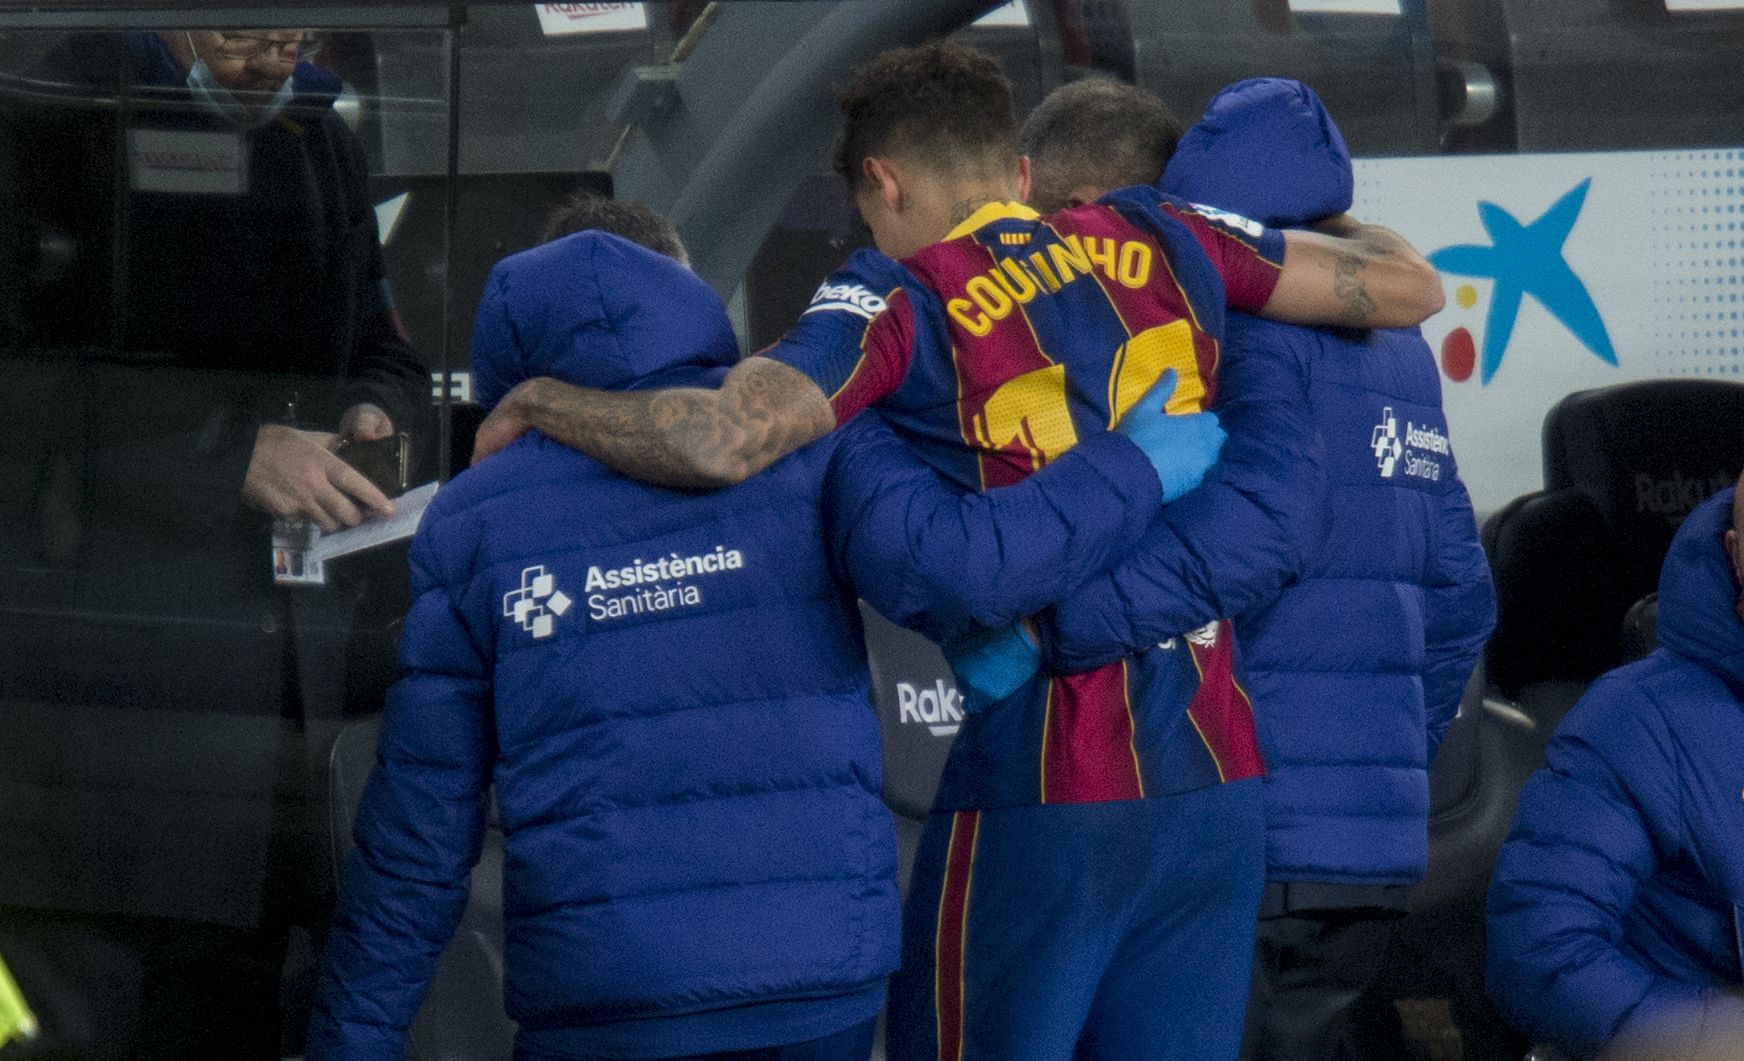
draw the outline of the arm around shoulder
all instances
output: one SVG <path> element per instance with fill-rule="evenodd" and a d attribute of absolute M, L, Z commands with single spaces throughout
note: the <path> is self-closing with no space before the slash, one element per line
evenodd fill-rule
<path fill-rule="evenodd" d="M 718 389 L 687 387 L 638 391 L 605 391 L 581 387 L 550 378 L 529 379 L 511 390 L 480 426 L 472 461 L 478 463 L 532 429 L 581 451 L 621 473 L 644 482 L 680 488 L 719 488 L 741 482 L 836 427 L 835 413 L 820 388 L 800 371 L 770 358 L 752 356 L 732 368 Z"/>
<path fill-rule="evenodd" d="M 978 493 L 945 481 L 873 411 L 847 425 L 831 462 L 827 495 L 831 546 L 862 597 L 883 615 L 944 645 L 976 626 L 1001 626 L 1058 600 L 1116 562 L 1153 517 L 1162 501 L 1158 478 L 1141 449 L 1114 432 L 1093 436 L 1023 482 Z"/>
<path fill-rule="evenodd" d="M 1411 245 L 1395 232 L 1341 215 L 1321 223 L 1318 231 L 1292 230 L 1285 232 L 1285 258 L 1277 285 L 1261 313 L 1265 317 L 1292 323 L 1366 328 L 1415 326 L 1441 310 L 1446 299 L 1438 272 Z"/>

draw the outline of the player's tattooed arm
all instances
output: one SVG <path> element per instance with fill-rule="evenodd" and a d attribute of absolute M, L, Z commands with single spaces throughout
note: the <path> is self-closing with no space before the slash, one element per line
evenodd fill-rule
<path fill-rule="evenodd" d="M 1380 226 L 1364 224 L 1344 214 L 1318 224 L 1315 231 L 1292 230 L 1285 233 L 1285 260 L 1279 282 L 1261 314 L 1296 323 L 1341 325 L 1352 327 L 1399 327 L 1416 325 L 1442 309 L 1445 297 L 1437 271 L 1400 235 Z"/>
<path fill-rule="evenodd" d="M 503 448 L 533 428 L 633 478 L 660 485 L 689 488 L 714 488 L 742 482 L 778 459 L 831 431 L 835 425 L 834 411 L 818 386 L 795 368 L 769 358 L 753 356 L 742 361 L 729 372 L 719 389 L 683 388 L 626 392 L 593 390 L 546 378 L 529 379 L 509 392 L 480 427 L 474 446 L 473 464 Z"/>

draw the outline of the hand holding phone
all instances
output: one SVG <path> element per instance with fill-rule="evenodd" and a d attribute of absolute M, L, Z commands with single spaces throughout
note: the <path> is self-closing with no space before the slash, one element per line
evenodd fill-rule
<path fill-rule="evenodd" d="M 390 499 L 399 496 L 408 488 L 409 464 L 409 436 L 402 432 L 382 438 L 365 441 L 341 440 L 333 452 L 366 477 Z"/>

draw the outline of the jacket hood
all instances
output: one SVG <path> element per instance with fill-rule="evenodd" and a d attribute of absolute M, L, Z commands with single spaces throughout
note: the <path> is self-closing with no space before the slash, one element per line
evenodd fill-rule
<path fill-rule="evenodd" d="M 582 386 L 608 390 L 626 390 L 668 381 L 676 369 L 703 370 L 733 365 L 740 351 L 720 297 L 699 277 L 669 257 L 603 232 L 584 230 L 499 261 L 489 277 L 476 319 L 472 360 L 474 395 L 488 410 L 517 382 L 546 375 Z"/>
<path fill-rule="evenodd" d="M 1695 661 L 1719 675 L 1733 689 L 1744 693 L 1744 624 L 1737 610 L 1739 594 L 1723 544 L 1723 534 L 1730 528 L 1734 490 L 1729 488 L 1709 499 L 1688 516 L 1675 537 L 1662 570 L 1659 592 L 1659 632 L 1661 645 Z"/>
<path fill-rule="evenodd" d="M 1341 133 L 1318 96 L 1300 81 L 1272 78 L 1240 81 L 1220 91 L 1209 104 L 1204 115 L 1183 137 L 1161 180 L 1164 193 L 1230 211 L 1274 227 L 1297 226 L 1349 211 L 1353 198 L 1353 176 L 1349 152 Z"/>

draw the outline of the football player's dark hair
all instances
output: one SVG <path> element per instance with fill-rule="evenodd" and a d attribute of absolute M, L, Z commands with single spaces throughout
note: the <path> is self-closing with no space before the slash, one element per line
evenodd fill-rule
<path fill-rule="evenodd" d="M 1108 190 L 1140 184 L 1157 184 L 1184 131 L 1178 119 L 1157 96 L 1134 85 L 1104 77 L 1091 77 L 1068 84 L 1049 94 L 1024 121 L 1018 137 L 1019 149 L 1031 159 L 1032 205 L 1045 213 L 1065 208 L 1070 190 L 1084 185 Z"/>
<path fill-rule="evenodd" d="M 837 99 L 843 124 L 835 152 L 835 168 L 856 190 L 864 180 L 862 164 L 870 156 L 901 155 L 943 173 L 976 172 L 1016 160 L 1016 136 L 1011 87 L 996 58 L 958 44 L 938 40 L 917 46 L 886 50 L 859 67 Z"/>

